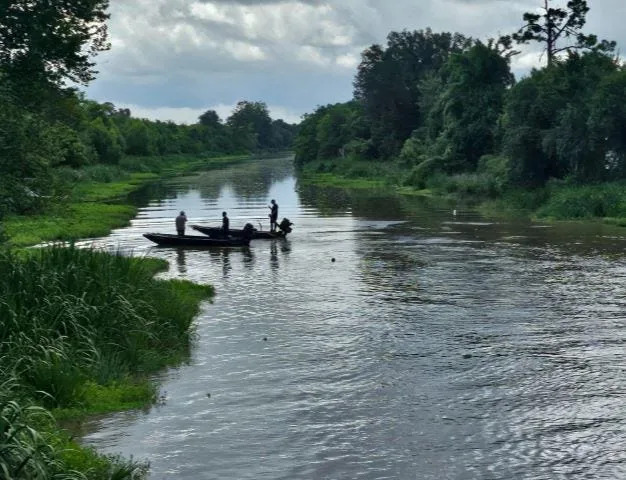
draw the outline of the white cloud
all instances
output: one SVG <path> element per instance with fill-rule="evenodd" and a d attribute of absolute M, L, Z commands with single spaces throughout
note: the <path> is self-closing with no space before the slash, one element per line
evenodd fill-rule
<path fill-rule="evenodd" d="M 176 107 L 146 107 L 134 104 L 122 103 L 115 104 L 117 108 L 129 108 L 133 117 L 164 121 L 170 121 L 181 124 L 193 124 L 198 122 L 198 117 L 207 110 L 214 110 L 224 122 L 230 116 L 234 109 L 236 104 L 229 105 L 225 104 L 218 104 L 204 108 Z M 306 112 L 299 112 L 287 107 L 269 105 L 268 108 L 271 118 L 275 120 L 281 119 L 288 123 L 299 123 L 301 116 Z"/>
<path fill-rule="evenodd" d="M 155 0 L 111 0 L 110 33 L 113 49 L 98 58 L 99 77 L 87 91 L 96 100 L 134 104 L 152 115 L 167 115 L 193 122 L 205 105 L 231 105 L 242 99 L 262 100 L 271 105 L 280 105 L 297 121 L 301 112 L 310 111 L 318 105 L 349 100 L 352 94 L 352 81 L 363 49 L 374 43 L 384 44 L 389 31 L 425 29 L 430 26 L 435 31 L 455 31 L 484 39 L 515 31 L 521 25 L 523 12 L 535 10 L 542 2 L 537 0 Z M 621 0 L 592 1 L 586 30 L 598 34 L 600 38 L 615 39 L 624 48 L 626 36 L 620 20 L 626 16 L 626 3 Z M 519 74 L 540 63 L 539 53 L 525 48 L 524 53 L 513 59 L 513 70 Z"/>
<path fill-rule="evenodd" d="M 145 107 L 134 104 L 116 103 L 117 108 L 129 108 L 133 117 L 153 120 L 170 121 L 181 124 L 190 124 L 197 123 L 199 116 L 208 109 L 202 109 L 183 107 Z"/>
<path fill-rule="evenodd" d="M 335 59 L 335 63 L 340 66 L 346 68 L 353 70 L 357 67 L 360 61 L 360 57 L 353 54 L 348 53 L 346 54 L 340 55 Z"/>

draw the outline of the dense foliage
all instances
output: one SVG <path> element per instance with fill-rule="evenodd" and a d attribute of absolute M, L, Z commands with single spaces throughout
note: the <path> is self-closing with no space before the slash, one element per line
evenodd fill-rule
<path fill-rule="evenodd" d="M 295 142 L 296 158 L 298 165 L 312 164 L 327 171 L 334 168 L 333 164 L 392 163 L 403 171 L 402 182 L 420 188 L 442 184 L 443 177 L 460 179 L 459 189 L 469 184 L 478 185 L 475 189 L 493 195 L 513 186 L 535 187 L 544 185 L 552 179 L 581 183 L 620 179 L 626 176 L 626 70 L 612 54 L 615 42 L 598 41 L 596 36 L 582 33 L 588 8 L 584 0 L 569 1 L 564 8 L 553 7 L 548 0 L 544 0 L 545 15 L 525 14 L 523 27 L 514 34 L 485 42 L 450 33 L 434 33 L 429 30 L 410 32 L 391 32 L 386 46 L 374 45 L 364 51 L 355 78 L 354 101 L 324 106 L 305 116 Z M 514 40 L 519 43 L 540 42 L 547 51 L 549 62 L 544 68 L 536 69 L 516 83 L 510 69 Z"/>
<path fill-rule="evenodd" d="M 296 127 L 281 120 L 272 120 L 264 103 L 241 101 L 226 122 L 222 122 L 216 112 L 209 110 L 200 116 L 198 123 L 187 125 L 133 118 L 129 109 L 117 108 L 111 103 L 100 104 L 87 99 L 75 89 L 67 87 L 67 80 L 85 84 L 95 77 L 93 55 L 108 48 L 106 27 L 108 0 L 80 0 L 46 1 L 0 0 L 0 136 L 0 218 L 9 213 L 29 213 L 39 211 L 49 200 L 59 196 L 58 168 L 76 168 L 99 164 L 117 165 L 124 155 L 142 155 L 199 154 L 208 155 L 246 153 L 261 149 L 283 149 L 291 147 Z"/>

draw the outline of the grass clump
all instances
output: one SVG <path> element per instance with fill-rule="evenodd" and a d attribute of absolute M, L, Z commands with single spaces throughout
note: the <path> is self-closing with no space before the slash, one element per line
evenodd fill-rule
<path fill-rule="evenodd" d="M 371 188 L 381 188 L 398 183 L 399 175 L 397 165 L 392 163 L 379 163 L 370 161 L 349 159 L 335 159 L 333 160 L 311 162 L 300 168 L 300 178 L 306 183 L 321 186 L 326 186 L 364 189 Z"/>
<path fill-rule="evenodd" d="M 572 219 L 611 218 L 613 223 L 619 224 L 619 219 L 626 219 L 626 185 L 617 182 L 594 185 L 588 185 L 584 186 L 563 184 L 550 186 L 551 193 L 546 203 L 537 212 L 538 217 L 555 219 L 559 220 Z"/>
<path fill-rule="evenodd" d="M 0 473 L 0 478 L 91 478 L 95 479 L 134 478 L 141 467 L 132 462 L 107 459 L 76 445 L 56 428 L 49 411 L 60 419 L 148 405 L 155 397 L 155 387 L 146 379 L 149 374 L 188 355 L 192 322 L 202 300 L 213 296 L 213 287 L 196 285 L 185 281 L 168 281 L 155 279 L 153 274 L 168 267 L 166 262 L 154 259 L 130 258 L 98 251 L 55 247 L 20 252 L 0 251 Z M 60 472 L 67 476 L 55 477 Z"/>
<path fill-rule="evenodd" d="M 125 225 L 136 213 L 137 209 L 129 205 L 98 203 L 73 203 L 68 205 L 60 206 L 52 209 L 46 214 L 26 216 L 13 216 L 6 219 L 3 224 L 8 246 L 20 247 L 32 245 L 47 241 L 70 241 L 79 239 L 107 235 L 112 229 Z"/>
<path fill-rule="evenodd" d="M 147 471 L 147 465 L 117 457 L 100 455 L 92 449 L 80 447 L 65 433 L 58 428 L 54 419 L 48 411 L 23 396 L 15 379 L 9 378 L 0 383 L 0 479 L 15 480 L 56 479 L 63 480 L 130 480 L 142 478 Z M 0 376 L 7 377 L 5 370 Z"/>
<path fill-rule="evenodd" d="M 125 257 L 92 250 L 52 247 L 31 252 L 22 259 L 9 252 L 0 252 L 0 299 L 0 357 L 17 372 L 22 384 L 34 395 L 45 392 L 42 402 L 49 407 L 71 406 L 84 400 L 85 379 L 93 379 L 104 385 L 134 375 L 155 371 L 179 356 L 188 346 L 189 330 L 200 300 L 212 295 L 212 288 L 183 281 L 165 281 L 152 278 L 155 270 L 164 266 L 159 262 Z"/>

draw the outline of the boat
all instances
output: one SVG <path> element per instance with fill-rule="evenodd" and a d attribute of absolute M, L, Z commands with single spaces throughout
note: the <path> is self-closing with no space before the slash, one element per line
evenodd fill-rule
<path fill-rule="evenodd" d="M 160 246 L 174 246 L 179 247 L 183 246 L 200 247 L 231 247 L 248 246 L 250 243 L 250 237 L 211 238 L 206 236 L 181 235 L 152 233 L 145 233 L 144 237 Z"/>
<path fill-rule="evenodd" d="M 209 227 L 197 225 L 192 225 L 191 228 L 212 238 L 218 239 L 223 237 L 222 229 L 218 227 Z M 283 238 L 287 235 L 281 231 L 276 232 L 266 231 L 260 231 L 255 229 L 252 235 L 252 239 L 264 239 Z M 243 230 L 237 229 L 229 229 L 229 235 L 234 238 L 241 238 L 243 235 Z"/>
<path fill-rule="evenodd" d="M 291 226 L 294 224 L 285 217 L 278 226 L 279 230 L 274 232 L 270 231 L 262 231 L 252 227 L 252 239 L 272 239 L 285 238 L 292 230 Z M 197 225 L 192 225 L 191 228 L 208 236 L 216 239 L 223 238 L 223 230 L 219 227 L 209 227 Z M 241 238 L 245 236 L 251 224 L 247 224 L 245 229 L 229 229 L 229 236 L 236 238 Z"/>

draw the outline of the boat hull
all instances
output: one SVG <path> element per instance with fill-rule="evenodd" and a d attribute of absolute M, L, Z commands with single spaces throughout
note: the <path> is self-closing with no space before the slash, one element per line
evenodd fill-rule
<path fill-rule="evenodd" d="M 216 227 L 207 227 L 196 225 L 192 225 L 191 228 L 206 235 L 211 238 L 218 239 L 223 238 L 222 228 Z M 252 239 L 270 239 L 285 238 L 286 234 L 282 231 L 276 232 L 253 230 Z M 233 229 L 229 230 L 229 235 L 234 238 L 242 238 L 244 234 L 244 230 Z"/>
<path fill-rule="evenodd" d="M 212 238 L 204 236 L 197 236 L 185 235 L 181 236 L 177 235 L 152 233 L 145 233 L 144 237 L 160 246 L 169 246 L 182 247 L 186 246 L 197 247 L 231 247 L 248 246 L 251 239 L 243 238 Z"/>

